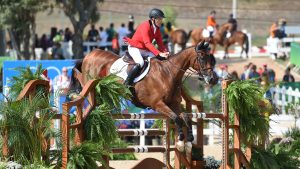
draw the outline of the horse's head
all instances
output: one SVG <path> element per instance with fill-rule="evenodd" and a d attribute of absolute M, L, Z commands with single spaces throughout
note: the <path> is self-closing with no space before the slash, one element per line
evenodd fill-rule
<path fill-rule="evenodd" d="M 216 73 L 214 71 L 214 67 L 216 63 L 216 61 L 215 57 L 211 54 L 210 53 L 209 43 L 204 41 L 202 41 L 195 47 L 196 57 L 192 67 L 198 72 L 199 78 L 200 80 L 204 80 L 206 83 L 211 84 L 213 85 L 218 83 L 218 77 Z"/>

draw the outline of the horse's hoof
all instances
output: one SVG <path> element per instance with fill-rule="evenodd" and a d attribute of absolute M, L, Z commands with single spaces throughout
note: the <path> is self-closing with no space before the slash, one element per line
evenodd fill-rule
<path fill-rule="evenodd" d="M 184 141 L 178 141 L 176 144 L 176 148 L 177 148 L 179 152 L 184 152 L 185 148 L 185 146 Z"/>
<path fill-rule="evenodd" d="M 190 142 L 186 142 L 185 145 L 185 150 L 187 154 L 188 152 L 188 154 L 192 152 L 192 143 Z"/>

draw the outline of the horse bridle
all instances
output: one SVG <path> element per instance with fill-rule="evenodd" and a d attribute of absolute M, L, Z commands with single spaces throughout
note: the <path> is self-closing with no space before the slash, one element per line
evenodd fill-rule
<path fill-rule="evenodd" d="M 209 70 L 213 70 L 213 67 L 205 68 L 206 61 L 205 60 L 202 54 L 202 53 L 206 53 L 201 50 L 198 50 L 196 46 L 195 49 L 195 51 L 197 55 L 197 56 L 194 62 L 192 67 L 194 67 L 195 63 L 198 62 L 200 68 L 201 69 L 197 70 L 196 71 L 199 76 L 200 81 L 201 80 L 205 79 L 204 80 L 208 83 L 210 79 L 209 79 L 207 71 Z"/>

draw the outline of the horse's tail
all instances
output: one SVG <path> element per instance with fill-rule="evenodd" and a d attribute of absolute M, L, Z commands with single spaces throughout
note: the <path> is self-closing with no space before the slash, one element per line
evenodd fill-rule
<path fill-rule="evenodd" d="M 76 61 L 73 69 L 72 70 L 71 79 L 69 87 L 69 90 L 78 92 L 79 89 L 79 93 L 81 91 L 82 87 L 80 82 L 77 78 L 75 74 L 81 73 L 82 71 L 81 67 L 82 67 L 83 60 L 81 59 Z"/>
<path fill-rule="evenodd" d="M 244 41 L 245 47 L 246 56 L 248 57 L 249 47 L 249 42 L 248 35 L 245 33 L 244 32 L 245 37 Z"/>

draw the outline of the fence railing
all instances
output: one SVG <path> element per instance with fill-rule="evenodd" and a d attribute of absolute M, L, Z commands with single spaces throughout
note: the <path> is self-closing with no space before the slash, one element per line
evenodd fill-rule
<path fill-rule="evenodd" d="M 298 108 L 296 109 L 300 110 L 300 92 L 298 88 L 294 89 L 291 87 L 281 86 L 271 87 L 270 91 L 272 95 L 272 103 L 280 110 L 283 115 L 289 114 L 288 111 L 291 106 L 294 105 L 293 107 Z"/>

